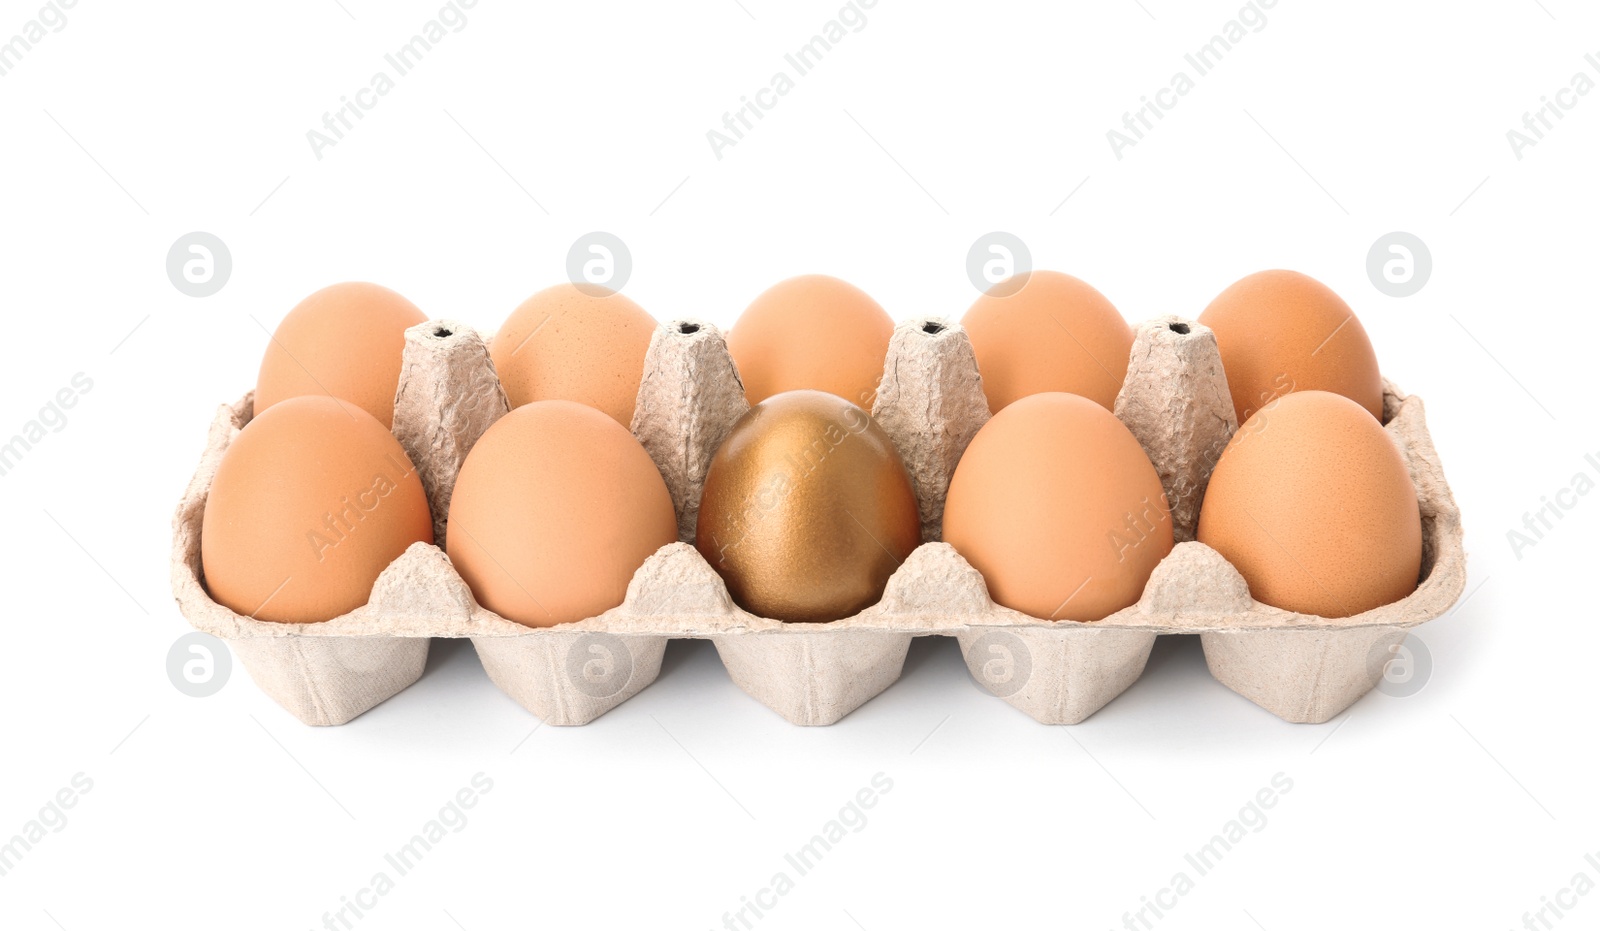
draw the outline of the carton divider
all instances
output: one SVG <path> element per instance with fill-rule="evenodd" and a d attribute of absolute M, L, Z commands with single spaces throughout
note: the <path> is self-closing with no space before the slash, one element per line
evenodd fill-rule
<path fill-rule="evenodd" d="M 1211 467 L 1237 426 L 1211 331 L 1194 321 L 1170 315 L 1140 324 L 1115 412 L 1141 442 L 1168 491 L 1177 547 L 1155 570 L 1139 602 L 1098 622 L 1047 622 L 994 604 L 980 575 L 939 537 L 944 497 L 959 456 L 990 415 L 970 343 L 961 325 L 935 317 L 913 318 L 895 327 L 872 415 L 893 439 L 913 479 L 925 539 L 891 578 L 879 603 L 850 618 L 822 624 L 788 624 L 751 615 L 733 603 L 722 580 L 692 545 L 701 489 L 710 459 L 734 422 L 748 410 L 741 379 L 717 327 L 695 319 L 668 320 L 652 334 L 631 429 L 659 467 L 678 516 L 679 541 L 662 548 L 634 573 L 624 603 L 594 618 L 551 628 L 528 628 L 479 606 L 444 552 L 450 491 L 471 445 L 509 408 L 482 335 L 457 321 L 431 320 L 408 330 L 393 428 L 423 479 L 435 520 L 436 545 L 414 544 L 381 575 L 366 606 L 324 623 L 291 626 L 242 617 L 212 601 L 204 589 L 198 542 L 206 494 L 221 456 L 253 414 L 253 393 L 217 410 L 199 466 L 173 516 L 172 585 L 181 610 L 196 628 L 228 640 L 262 690 L 307 724 L 342 724 L 417 681 L 432 637 L 470 637 L 488 675 L 509 697 L 552 724 L 586 724 L 654 682 L 668 639 L 711 639 L 737 685 L 789 721 L 810 725 L 834 723 L 894 683 L 915 636 L 955 636 L 978 683 L 1042 723 L 1082 722 L 1138 679 L 1159 634 L 1200 634 L 1210 670 L 1219 681 L 1288 721 L 1327 721 L 1375 685 L 1371 653 L 1403 638 L 1407 629 L 1443 614 L 1459 597 L 1466 581 L 1460 517 L 1426 428 L 1422 402 L 1385 381 L 1384 424 L 1406 458 L 1423 514 L 1424 556 L 1418 589 L 1404 599 L 1352 618 L 1328 619 L 1294 614 L 1255 602 L 1235 568 L 1191 536 Z M 1169 401 L 1176 393 L 1189 400 L 1175 416 Z"/>

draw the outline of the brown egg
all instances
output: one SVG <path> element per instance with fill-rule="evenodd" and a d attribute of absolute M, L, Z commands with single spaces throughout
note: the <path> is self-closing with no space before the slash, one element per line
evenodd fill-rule
<path fill-rule="evenodd" d="M 832 393 L 868 411 L 872 409 L 894 327 L 893 319 L 869 295 L 847 282 L 825 275 L 805 275 L 784 280 L 759 295 L 737 320 L 727 335 L 727 346 L 742 379 L 749 403 L 754 405 L 780 392 L 810 388 Z"/>
<path fill-rule="evenodd" d="M 1096 621 L 1138 602 L 1153 570 L 1174 546 L 1171 518 L 1160 480 L 1138 441 L 1118 419 L 1094 401 L 1068 393 L 1050 392 L 1027 396 L 1005 407 L 979 430 L 961 458 L 950 483 L 943 521 L 943 537 L 984 577 L 994 602 L 1039 618 Z"/>
<path fill-rule="evenodd" d="M 566 400 L 585 404 L 606 413 L 626 429 L 631 425 L 646 354 L 657 322 L 633 301 L 620 294 L 593 286 L 564 283 L 536 293 L 514 310 L 491 342 L 491 356 L 512 408 L 543 400 Z"/>
<path fill-rule="evenodd" d="M 308 396 L 284 400 L 251 419 L 221 458 L 206 501 L 202 524 L 201 561 L 206 586 L 214 600 L 238 613 L 262 620 L 302 623 L 330 620 L 365 604 L 380 573 L 414 542 L 433 543 L 432 522 L 422 484 L 402 446 L 379 421 L 356 405 L 327 396 Z"/>
<path fill-rule="evenodd" d="M 1381 421 L 1383 388 L 1376 357 L 1365 330 L 1348 305 L 1330 289 L 1314 279 L 1295 271 L 1273 270 L 1249 275 L 1222 291 L 1201 314 L 1198 321 L 1214 330 L 1239 423 L 1243 424 L 1269 400 L 1295 391 L 1326 390 L 1348 397 Z"/>
<path fill-rule="evenodd" d="M 732 429 L 709 466 L 698 518 L 695 546 L 724 579 L 735 602 L 756 615 L 785 621 L 824 622 L 851 616 L 879 601 L 890 576 L 920 543 L 921 525 L 911 480 L 893 442 L 861 408 L 832 394 L 811 389 L 779 393 L 754 406 Z"/>
<path fill-rule="evenodd" d="M 372 283 L 351 282 L 329 286 L 304 299 L 279 324 L 263 358 L 258 377 L 255 406 L 259 413 L 288 398 L 309 395 L 330 395 L 354 403 L 376 418 L 386 428 L 392 426 L 393 408 L 402 361 L 405 329 L 427 320 L 422 311 L 398 293 Z"/>
<path fill-rule="evenodd" d="M 1134 338 L 1131 327 L 1100 292 L 1079 279 L 1055 271 L 1033 271 L 1019 289 L 1014 278 L 998 283 L 970 307 L 961 321 L 970 338 L 991 412 L 996 413 L 1021 397 L 1044 392 L 1065 392 L 1089 398 L 1110 411 L 1125 379 Z"/>
<path fill-rule="evenodd" d="M 631 434 L 610 417 L 589 406 L 563 399 L 530 403 L 509 412 L 486 431 L 467 456 L 454 487 L 446 538 L 447 553 L 481 605 L 508 619 L 537 628 L 593 617 L 621 604 L 633 574 L 659 548 L 677 540 L 676 518 L 666 485 L 653 461 Z"/>
<path fill-rule="evenodd" d="M 1326 391 L 1301 391 L 1271 401 L 1242 426 L 1217 462 L 1203 501 L 1196 539 L 1216 550 L 1243 575 L 1255 600 L 1290 611 L 1332 618 L 1354 615 L 1401 599 L 1415 589 L 1419 578 L 1422 544 L 1419 505 L 1404 459 L 1391 436 L 1355 402 Z"/>

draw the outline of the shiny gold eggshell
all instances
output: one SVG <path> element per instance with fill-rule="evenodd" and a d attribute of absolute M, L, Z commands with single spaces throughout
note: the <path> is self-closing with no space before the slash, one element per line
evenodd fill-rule
<path fill-rule="evenodd" d="M 709 466 L 698 517 L 696 547 L 725 581 L 735 602 L 756 615 L 785 621 L 826 622 L 850 616 L 880 600 L 889 577 L 920 542 L 920 518 L 910 478 L 892 439 L 862 409 L 837 396 L 813 389 L 779 393 L 754 406 L 732 429 Z"/>

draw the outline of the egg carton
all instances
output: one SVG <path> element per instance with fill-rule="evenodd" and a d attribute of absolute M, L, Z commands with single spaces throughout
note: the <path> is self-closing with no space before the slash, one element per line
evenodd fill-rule
<path fill-rule="evenodd" d="M 438 545 L 414 544 L 381 573 L 366 605 L 325 623 L 293 624 L 255 620 L 213 602 L 202 583 L 200 535 L 206 496 L 221 457 L 252 415 L 252 394 L 218 410 L 202 460 L 173 517 L 172 586 L 181 611 L 197 629 L 227 640 L 260 688 L 307 725 L 344 724 L 418 680 L 433 637 L 470 638 L 491 681 L 521 705 L 551 725 L 587 724 L 655 681 L 669 639 L 710 639 L 737 686 L 796 725 L 832 724 L 886 689 L 899 677 L 913 637 L 955 636 L 977 683 L 1042 723 L 1071 725 L 1087 718 L 1139 679 L 1158 635 L 1198 633 L 1210 671 L 1218 681 L 1289 722 L 1326 722 L 1374 687 L 1409 628 L 1443 614 L 1460 596 L 1466 575 L 1460 516 L 1428 433 L 1422 401 L 1385 382 L 1384 427 L 1402 452 L 1418 495 L 1424 535 L 1420 585 L 1403 600 L 1351 617 L 1328 620 L 1256 603 L 1241 575 L 1218 553 L 1193 538 L 1209 472 L 1238 426 L 1213 333 L 1197 322 L 1169 315 L 1139 325 L 1115 413 L 1139 440 L 1159 473 L 1171 506 L 1176 546 L 1154 571 L 1138 603 L 1096 622 L 1046 621 L 994 604 L 980 575 L 938 535 L 946 488 L 960 455 L 989 414 L 971 344 L 960 325 L 934 318 L 908 320 L 895 328 L 872 414 L 893 438 L 914 480 L 925 541 L 896 569 L 880 602 L 852 617 L 824 624 L 786 623 L 749 614 L 733 603 L 721 578 L 691 544 L 703 481 L 714 451 L 749 405 L 720 331 L 708 323 L 683 319 L 658 326 L 649 346 L 632 429 L 666 479 L 678 517 L 680 541 L 658 549 L 633 575 L 623 604 L 593 618 L 543 629 L 516 624 L 479 605 L 443 551 L 450 495 L 459 467 L 478 436 L 509 409 L 482 337 L 457 321 L 433 321 L 408 329 L 392 427 L 420 473 L 434 516 Z"/>

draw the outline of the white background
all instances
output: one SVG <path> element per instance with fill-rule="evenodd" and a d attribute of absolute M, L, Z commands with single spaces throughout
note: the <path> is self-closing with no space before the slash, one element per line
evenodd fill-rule
<path fill-rule="evenodd" d="M 705 135 L 840 9 L 837 0 L 523 4 L 486 0 L 320 161 L 305 137 L 440 8 L 437 0 L 139 4 L 84 0 L 0 82 L 0 266 L 7 320 L 0 433 L 9 437 L 79 371 L 94 381 L 68 419 L 0 480 L 6 518 L 4 646 L 0 651 L 0 839 L 11 836 L 80 771 L 94 788 L 0 883 L 0 927 L 316 928 L 479 771 L 494 780 L 465 829 L 445 841 L 354 927 L 483 931 L 515 927 L 717 928 L 877 772 L 894 782 L 870 816 L 756 928 L 1119 927 L 1278 772 L 1294 782 L 1268 819 L 1155 928 L 1510 928 L 1574 881 L 1600 840 L 1593 772 L 1595 502 L 1585 498 L 1520 559 L 1506 537 L 1600 452 L 1592 382 L 1598 93 L 1582 98 L 1545 139 L 1516 158 L 1505 135 L 1600 52 L 1600 16 L 1575 0 L 1456 4 L 1285 0 L 1119 161 L 1105 135 L 1240 9 L 1236 0 L 954 4 L 885 0 L 740 143 L 715 158 Z M 166 679 L 165 652 L 187 628 L 168 595 L 169 520 L 216 406 L 251 388 L 268 330 L 305 294 L 340 279 L 378 280 L 430 312 L 491 330 L 527 294 L 562 279 L 568 245 L 594 228 L 617 233 L 635 256 L 627 293 L 661 319 L 693 314 L 727 325 L 759 290 L 793 273 L 830 272 L 863 287 L 895 315 L 960 314 L 976 295 L 964 272 L 968 245 L 995 228 L 1026 239 L 1037 264 L 1089 279 L 1131 319 L 1194 313 L 1233 279 L 1265 267 L 1296 267 L 1334 286 L 1363 318 L 1387 376 L 1421 397 L 1467 525 L 1470 599 L 1421 631 L 1434 671 L 1415 697 L 1372 694 L 1323 727 L 1285 724 L 1209 678 L 1195 638 L 1163 638 L 1137 685 L 1077 728 L 1045 728 L 973 685 L 952 639 L 918 641 L 900 682 L 834 727 L 794 728 L 733 687 L 709 644 L 673 643 L 659 682 L 589 727 L 546 728 L 488 683 L 469 645 L 438 642 L 423 680 L 348 726 L 308 729 L 261 695 L 241 668 L 214 698 L 185 698 Z M 1433 277 L 1415 297 L 1384 297 L 1364 272 L 1368 246 L 1391 229 L 1417 233 L 1433 250 Z M 164 272 L 168 246 L 193 229 L 218 234 L 233 252 L 233 277 L 215 297 L 182 296 Z M 36 14 L 40 0 L 2 0 L 0 42 Z M 1596 927 L 1600 895 L 1586 896 L 1551 928 Z"/>

